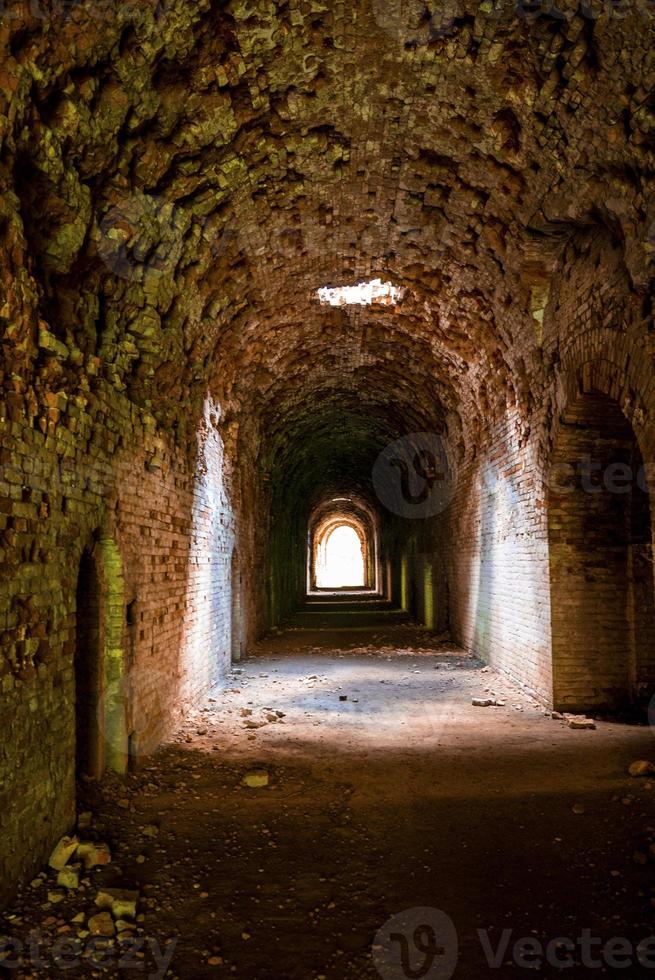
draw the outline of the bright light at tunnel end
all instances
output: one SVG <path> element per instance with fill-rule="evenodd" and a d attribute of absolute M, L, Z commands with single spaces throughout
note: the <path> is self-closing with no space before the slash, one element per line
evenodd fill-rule
<path fill-rule="evenodd" d="M 376 304 L 383 305 L 393 305 L 401 300 L 404 293 L 404 288 L 395 286 L 390 282 L 382 282 L 379 278 L 366 282 L 361 282 L 352 286 L 331 287 L 327 286 L 321 287 L 316 291 L 322 305 L 340 306 L 349 305 L 359 305 L 363 306 Z"/>

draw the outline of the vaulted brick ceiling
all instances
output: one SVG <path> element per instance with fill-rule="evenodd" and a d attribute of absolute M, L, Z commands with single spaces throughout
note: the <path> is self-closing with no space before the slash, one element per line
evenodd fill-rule
<path fill-rule="evenodd" d="M 51 384 L 99 369 L 183 439 L 192 408 L 210 383 L 226 414 L 258 437 L 269 465 L 319 455 L 337 484 L 368 466 L 375 448 L 404 431 L 447 428 L 454 445 L 463 445 L 503 405 L 527 402 L 543 357 L 530 307 L 570 236 L 591 223 L 604 223 L 625 249 L 625 260 L 637 290 L 647 281 L 655 134 L 653 17 L 647 0 L 620 16 L 520 16 L 512 5 L 450 1 L 445 5 L 382 0 L 342 2 L 148 2 L 69 4 L 53 21 L 33 0 L 9 6 L 3 27 L 2 89 L 10 123 L 2 133 L 2 185 L 18 192 L 3 198 L 3 229 L 13 262 L 39 281 L 43 326 L 77 352 L 71 361 L 41 360 L 40 383 Z M 335 308 L 319 306 L 315 289 L 380 275 L 407 289 L 399 307 Z M 37 353 L 36 340 L 11 327 L 7 341 L 15 378 Z M 11 318 L 12 293 L 3 311 Z"/>

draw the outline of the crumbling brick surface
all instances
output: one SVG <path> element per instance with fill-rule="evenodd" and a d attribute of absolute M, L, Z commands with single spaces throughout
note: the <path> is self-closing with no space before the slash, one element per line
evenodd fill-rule
<path fill-rule="evenodd" d="M 291 607 L 305 580 L 307 519 L 330 494 L 356 494 L 380 513 L 394 595 L 547 699 L 553 695 L 546 479 L 560 416 L 576 393 L 593 386 L 615 398 L 633 427 L 645 461 L 653 455 L 652 260 L 655 237 L 652 92 L 655 79 L 652 9 L 645 1 L 619 16 L 565 3 L 563 17 L 521 16 L 517 6 L 464 1 L 453 18 L 415 3 L 201 2 L 59 3 L 55 0 L 7 0 L 0 16 L 0 317 L 3 328 L 0 527 L 3 714 L 11 734 L 2 747 L 3 834 L 0 896 L 41 859 L 70 819 L 73 796 L 75 589 L 81 551 L 99 532 L 110 537 L 121 555 L 125 606 L 124 671 L 137 679 L 126 711 L 134 746 L 153 747 L 169 730 L 176 716 L 217 680 L 230 653 L 231 549 L 238 542 L 245 636 L 252 636 Z M 429 519 L 385 513 L 370 474 L 383 447 L 413 431 L 441 434 L 458 479 L 451 505 Z M 316 289 L 378 276 L 406 290 L 398 305 L 321 307 Z"/>

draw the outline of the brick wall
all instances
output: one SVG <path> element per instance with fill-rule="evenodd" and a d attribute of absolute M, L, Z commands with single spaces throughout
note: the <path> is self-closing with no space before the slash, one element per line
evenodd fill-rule
<path fill-rule="evenodd" d="M 76 588 L 80 556 L 95 536 L 113 542 L 121 567 L 122 677 L 111 678 L 105 697 L 107 713 L 127 694 L 126 732 L 136 753 L 151 751 L 167 733 L 180 713 L 219 679 L 230 657 L 230 558 L 234 537 L 233 517 L 227 490 L 216 406 L 207 401 L 196 444 L 186 453 L 172 449 L 151 418 L 110 387 L 100 384 L 84 395 L 48 394 L 34 414 L 28 403 L 13 402 L 12 419 L 4 418 L 1 431 L 0 522 L 2 563 L 7 570 L 0 600 L 2 639 L 1 710 L 10 730 L 0 753 L 4 842 L 0 849 L 0 901 L 7 899 L 15 881 L 37 869 L 57 836 L 70 828 L 74 808 Z"/>
<path fill-rule="evenodd" d="M 594 511 L 594 497 L 586 494 L 577 504 L 575 541 L 561 531 L 565 502 L 548 494 L 553 465 L 563 458 L 557 442 L 565 415 L 584 392 L 602 392 L 627 423 L 629 439 L 649 467 L 655 443 L 655 386 L 650 315 L 644 316 L 644 291 L 634 287 L 622 259 L 622 249 L 607 232 L 596 227 L 571 241 L 550 281 L 550 297 L 543 324 L 543 340 L 527 403 L 507 411 L 502 419 L 492 420 L 472 459 L 469 454 L 458 474 L 457 491 L 448 513 L 440 518 L 447 561 L 451 629 L 458 642 L 504 671 L 550 703 L 553 696 L 551 624 L 565 674 L 560 673 L 556 698 L 563 706 L 592 707 L 603 700 L 594 694 L 599 672 L 610 659 L 623 678 L 630 657 L 633 694 L 654 686 L 652 598 L 653 594 L 652 529 L 642 515 L 638 534 L 633 528 L 630 553 L 623 552 L 621 573 L 612 567 L 606 541 L 616 536 L 616 513 L 611 508 L 602 516 Z M 612 604 L 624 642 L 617 643 L 618 632 L 599 640 L 599 610 Z M 588 586 L 583 565 L 605 582 L 599 594 L 581 592 Z M 567 550 L 577 555 L 577 568 L 562 576 Z M 575 457 L 590 450 L 589 436 L 568 451 Z M 626 446 L 611 445 L 608 458 L 619 461 Z M 577 597 L 570 592 L 574 580 L 580 587 Z M 651 472 L 648 487 L 655 485 Z"/>
<path fill-rule="evenodd" d="M 553 645 L 554 703 L 561 707 L 619 707 L 636 692 L 637 677 L 652 672 L 655 629 L 652 589 L 645 588 L 652 573 L 651 528 L 647 494 L 641 477 L 642 463 L 633 430 L 615 401 L 603 395 L 585 394 L 572 404 L 563 418 L 554 449 L 549 498 L 549 530 Z"/>
<path fill-rule="evenodd" d="M 304 588 L 308 512 L 326 488 L 370 491 L 371 468 L 381 447 L 412 430 L 449 431 L 459 473 L 455 498 L 436 518 L 392 521 L 382 558 L 392 557 L 393 594 L 436 630 L 450 621 L 455 638 L 549 700 L 552 694 L 551 625 L 564 611 L 552 608 L 546 484 L 561 416 L 583 391 L 601 391 L 620 405 L 646 462 L 655 457 L 652 303 L 652 118 L 643 96 L 652 86 L 652 46 L 641 18 L 622 18 L 590 38 L 583 18 L 563 19 L 544 40 L 542 18 L 515 18 L 501 27 L 486 4 L 454 26 L 453 35 L 416 45 L 380 20 L 371 4 L 297 5 L 236 5 L 226 25 L 220 4 L 176 2 L 167 6 L 164 38 L 161 17 L 104 17 L 31 18 L 28 28 L 12 15 L 0 35 L 3 52 L 0 179 L 0 319 L 3 330 L 0 525 L 2 651 L 0 689 L 7 730 L 0 757 L 4 833 L 0 847 L 0 901 L 19 875 L 36 866 L 73 813 L 75 598 L 80 555 L 98 537 L 107 593 L 104 609 L 122 622 L 120 641 L 110 641 L 116 701 L 127 683 L 128 715 L 112 736 L 146 752 L 225 669 L 230 641 L 231 548 L 239 547 L 243 632 L 248 637 L 289 610 Z M 318 286 L 387 274 L 406 291 L 401 303 L 351 310 L 319 306 Z M 635 614 L 652 588 L 645 551 L 625 598 L 633 648 L 648 645 L 649 629 Z M 207 379 L 227 418 L 208 399 L 198 417 Z M 634 683 L 647 683 L 651 666 L 641 658 Z"/>
<path fill-rule="evenodd" d="M 448 573 L 450 597 L 450 624 L 455 638 L 467 649 L 496 666 L 547 700 L 551 691 L 548 562 L 543 491 L 540 484 L 540 470 L 533 439 L 525 438 L 523 422 L 518 412 L 513 412 L 498 426 L 480 462 L 470 463 L 458 474 L 458 488 L 447 517 L 449 522 Z"/>

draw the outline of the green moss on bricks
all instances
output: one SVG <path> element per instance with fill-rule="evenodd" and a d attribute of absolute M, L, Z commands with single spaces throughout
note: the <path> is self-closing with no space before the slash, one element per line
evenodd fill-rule
<path fill-rule="evenodd" d="M 115 543 L 109 537 L 103 536 L 99 545 L 103 569 L 105 642 L 104 647 L 104 674 L 103 678 L 104 698 L 104 727 L 105 761 L 106 767 L 123 774 L 128 767 L 128 741 L 125 711 L 123 636 L 124 624 L 124 582 L 121 555 Z"/>
<path fill-rule="evenodd" d="M 408 563 L 407 555 L 404 555 L 401 560 L 401 564 L 400 573 L 401 577 L 400 596 L 401 608 L 405 611 L 409 611 L 409 586 Z"/>
<path fill-rule="evenodd" d="M 41 349 L 51 355 L 63 360 L 67 359 L 69 355 L 69 350 L 67 346 L 55 337 L 53 333 L 44 326 L 40 326 L 38 338 L 38 342 Z"/>
<path fill-rule="evenodd" d="M 434 595 L 433 586 L 433 572 L 431 562 L 426 562 L 424 566 L 423 583 L 423 599 L 424 603 L 423 614 L 423 622 L 429 629 L 433 629 L 435 625 Z"/>

